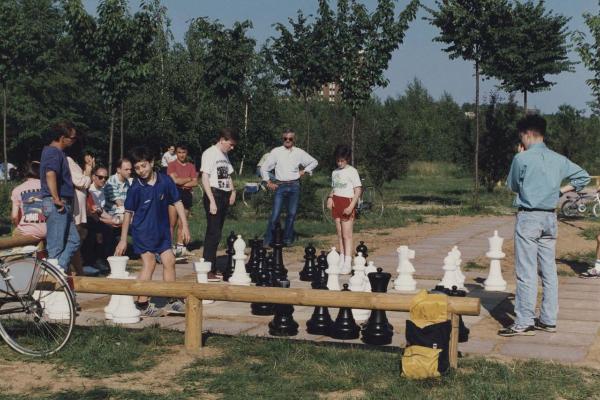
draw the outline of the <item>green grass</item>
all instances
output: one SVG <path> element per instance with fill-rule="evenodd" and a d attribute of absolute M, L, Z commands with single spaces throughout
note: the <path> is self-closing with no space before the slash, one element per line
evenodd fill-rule
<path fill-rule="evenodd" d="M 441 378 L 421 381 L 413 381 L 400 377 L 400 353 L 397 349 L 385 347 L 367 347 L 359 345 L 329 345 L 281 339 L 212 336 L 207 339 L 208 348 L 218 349 L 217 356 L 198 358 L 180 372 L 177 379 L 161 394 L 137 390 L 121 390 L 105 387 L 83 390 L 72 390 L 55 393 L 24 394 L 20 396 L 0 393 L 0 400 L 9 399 L 185 399 L 202 398 L 205 392 L 225 399 L 311 399 L 336 392 L 340 398 L 350 398 L 350 394 L 362 399 L 509 399 L 535 400 L 540 399 L 586 399 L 599 398 L 597 387 L 600 371 L 535 361 L 500 362 L 468 357 L 460 360 L 458 369 Z M 181 333 L 148 328 L 138 331 L 104 327 L 86 329 L 78 328 L 77 337 L 60 356 L 40 361 L 22 358 L 18 360 L 35 363 L 44 362 L 57 364 L 60 374 L 78 373 L 99 378 L 142 370 L 152 365 L 144 362 L 150 355 L 156 359 L 169 350 L 171 345 L 181 345 L 183 340 Z M 4 358 L 9 350 L 5 345 L 0 345 L 0 353 Z M 101 352 L 109 352 L 110 356 L 101 356 Z M 114 346 L 115 341 L 120 341 L 121 346 Z"/>
<path fill-rule="evenodd" d="M 101 378 L 116 374 L 147 370 L 156 365 L 158 358 L 168 350 L 168 346 L 181 343 L 183 338 L 180 333 L 161 330 L 157 325 L 140 330 L 130 330 L 115 326 L 106 326 L 102 325 L 91 328 L 87 327 L 76 327 L 66 347 L 55 356 L 42 359 L 38 362 L 56 364 L 57 368 L 65 371 L 76 370 L 79 375 L 94 378 Z M 25 361 L 29 359 L 14 352 L 0 341 L 0 359 Z"/>

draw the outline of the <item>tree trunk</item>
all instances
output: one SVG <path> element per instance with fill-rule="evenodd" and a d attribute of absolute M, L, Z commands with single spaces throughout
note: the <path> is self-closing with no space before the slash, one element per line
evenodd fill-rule
<path fill-rule="evenodd" d="M 228 126 L 228 117 L 229 101 L 229 97 L 226 98 L 226 103 L 225 120 L 225 126 Z"/>
<path fill-rule="evenodd" d="M 3 151 L 4 173 L 4 180 L 6 184 L 8 177 L 8 170 L 7 147 L 7 92 L 6 83 L 4 82 L 2 86 L 3 88 Z"/>
<path fill-rule="evenodd" d="M 476 86 L 476 104 L 475 108 L 476 124 L 475 152 L 474 164 L 475 170 L 474 195 L 473 200 L 473 206 L 478 208 L 479 204 L 479 150 L 480 128 L 480 116 L 479 103 L 480 79 L 479 64 L 477 61 L 475 64 Z"/>
<path fill-rule="evenodd" d="M 523 91 L 523 97 L 524 111 L 524 115 L 527 115 L 528 110 L 528 106 L 527 91 L 525 91 L 527 90 Z"/>
<path fill-rule="evenodd" d="M 355 154 L 355 133 L 356 117 L 356 113 L 353 113 L 352 117 L 351 138 L 351 165 L 354 166 Z"/>
<path fill-rule="evenodd" d="M 306 151 L 310 153 L 310 122 L 309 105 L 307 96 L 305 94 L 304 99 L 305 110 L 306 128 Z"/>
<path fill-rule="evenodd" d="M 109 134 L 109 148 L 108 167 L 111 171 L 112 169 L 113 157 L 113 151 L 114 131 L 115 119 L 116 109 L 112 107 L 111 114 L 111 122 Z"/>
<path fill-rule="evenodd" d="M 247 138 L 248 118 L 248 103 L 246 100 L 245 105 L 244 128 L 244 138 L 246 144 L 247 142 Z M 245 159 L 245 151 L 242 155 L 242 158 L 239 171 L 240 176 L 243 172 L 244 163 Z"/>
<path fill-rule="evenodd" d="M 120 158 L 124 158 L 124 99 L 121 103 L 120 133 Z"/>

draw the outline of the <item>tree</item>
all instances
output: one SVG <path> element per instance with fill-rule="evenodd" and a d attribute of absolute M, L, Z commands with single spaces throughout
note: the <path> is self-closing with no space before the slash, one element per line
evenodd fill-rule
<path fill-rule="evenodd" d="M 8 146 L 7 139 L 7 114 L 8 100 L 7 89 L 10 81 L 16 79 L 21 75 L 32 75 L 42 70 L 46 64 L 45 53 L 54 46 L 59 32 L 58 24 L 47 22 L 58 19 L 59 11 L 52 0 L 35 1 L 31 0 L 5 0 L 0 3 L 0 82 L 2 86 L 3 108 L 3 160 L 6 166 L 8 162 L 7 153 Z M 8 173 L 5 167 L 4 179 L 8 179 Z"/>
<path fill-rule="evenodd" d="M 524 3 L 516 2 L 513 7 L 510 16 L 510 23 L 506 23 L 500 28 L 495 30 L 496 37 L 494 41 L 499 44 L 489 59 L 483 61 L 483 69 L 486 75 L 498 78 L 501 82 L 500 86 L 508 92 L 521 92 L 523 96 L 523 110 L 527 112 L 527 93 L 548 90 L 555 83 L 547 80 L 545 76 L 558 74 L 565 71 L 573 71 L 573 62 L 568 60 L 567 27 L 568 18 L 561 15 L 554 15 L 544 9 L 544 1 L 540 0 L 536 5 L 531 0 Z"/>
<path fill-rule="evenodd" d="M 299 10 L 295 21 L 290 18 L 291 32 L 281 23 L 275 24 L 275 28 L 279 33 L 279 37 L 275 38 L 269 51 L 276 72 L 282 82 L 282 86 L 294 96 L 301 98 L 304 104 L 304 111 L 306 123 L 306 149 L 310 152 L 310 128 L 309 99 L 324 85 L 337 79 L 332 70 L 332 61 L 335 56 L 330 45 L 334 38 L 333 14 L 326 0 L 319 0 L 319 15 L 314 23 L 308 23 L 307 17 Z"/>
<path fill-rule="evenodd" d="M 199 41 L 199 45 L 203 47 L 206 58 L 204 62 L 203 78 L 207 87 L 211 89 L 215 95 L 225 102 L 225 125 L 228 125 L 228 118 L 230 102 L 232 98 L 241 96 L 243 87 L 248 77 L 254 56 L 255 40 L 247 36 L 247 31 L 252 28 L 252 24 L 249 20 L 234 23 L 232 28 L 225 28 L 219 21 L 211 22 L 206 18 L 202 17 L 193 20 L 190 26 L 190 30 L 195 32 Z"/>
<path fill-rule="evenodd" d="M 600 115 L 600 15 L 593 15 L 589 13 L 584 13 L 583 17 L 592 37 L 591 43 L 586 42 L 586 35 L 580 31 L 574 33 L 573 37 L 576 44 L 576 49 L 585 67 L 595 75 L 592 78 L 586 80 L 587 85 L 591 88 L 594 101 L 589 103 L 592 110 L 596 115 Z"/>
<path fill-rule="evenodd" d="M 140 5 L 141 10 L 132 17 L 129 12 L 127 0 L 102 0 L 97 8 L 98 16 L 96 20 L 84 10 L 81 0 L 67 0 L 67 17 L 70 30 L 79 51 L 89 61 L 88 68 L 101 94 L 105 105 L 109 111 L 110 115 L 109 150 L 108 163 L 112 166 L 113 156 L 114 126 L 116 117 L 117 107 L 123 103 L 126 96 L 148 73 L 149 67 L 148 62 L 151 56 L 151 44 L 158 29 L 157 21 L 153 17 L 153 12 L 149 5 L 142 1 Z"/>
<path fill-rule="evenodd" d="M 333 45 L 336 63 L 333 70 L 339 81 L 343 101 L 349 106 L 352 112 L 351 145 L 354 160 L 356 118 L 358 111 L 369 99 L 375 86 L 385 87 L 389 82 L 383 75 L 387 69 L 393 52 L 402 43 L 409 24 L 415 17 L 419 4 L 419 0 L 412 0 L 399 15 L 398 19 L 395 18 L 395 2 L 391 0 L 378 0 L 377 6 L 373 14 L 369 13 L 365 6 L 353 0 L 338 0 L 337 17 L 335 21 L 335 38 Z"/>
<path fill-rule="evenodd" d="M 444 49 L 451 59 L 461 58 L 474 63 L 475 75 L 475 144 L 474 167 L 475 171 L 474 188 L 474 205 L 477 206 L 479 202 L 479 149 L 480 127 L 479 92 L 480 77 L 482 65 L 490 59 L 491 54 L 501 45 L 495 42 L 499 30 L 504 29 L 502 25 L 510 22 L 511 10 L 506 0 L 436 0 L 437 9 L 426 8 L 430 12 L 429 22 L 440 30 L 440 35 L 433 40 L 449 45 Z"/>
<path fill-rule="evenodd" d="M 507 103 L 503 104 L 497 93 L 492 93 L 488 104 L 485 111 L 485 129 L 481 139 L 481 153 L 482 159 L 481 166 L 482 180 L 488 192 L 492 192 L 497 183 L 507 176 L 514 153 L 517 140 L 516 123 L 519 117 L 517 106 L 512 96 L 509 98 Z"/>

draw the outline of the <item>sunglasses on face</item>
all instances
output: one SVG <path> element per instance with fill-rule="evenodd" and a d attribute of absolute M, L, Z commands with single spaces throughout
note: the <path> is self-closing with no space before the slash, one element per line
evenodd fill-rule
<path fill-rule="evenodd" d="M 94 175 L 99 179 L 101 180 L 105 180 L 109 177 L 107 176 L 99 175 Z"/>
<path fill-rule="evenodd" d="M 284 137 L 283 140 L 287 142 L 288 141 L 292 142 L 294 141 L 294 137 Z"/>

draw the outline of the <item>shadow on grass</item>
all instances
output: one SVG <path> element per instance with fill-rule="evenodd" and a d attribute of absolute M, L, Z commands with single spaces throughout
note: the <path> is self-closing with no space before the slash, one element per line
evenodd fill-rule
<path fill-rule="evenodd" d="M 410 202 L 418 204 L 435 203 L 443 205 L 461 205 L 463 202 L 457 199 L 449 197 L 445 197 L 432 195 L 405 195 L 403 196 L 399 196 L 399 201 Z"/>

